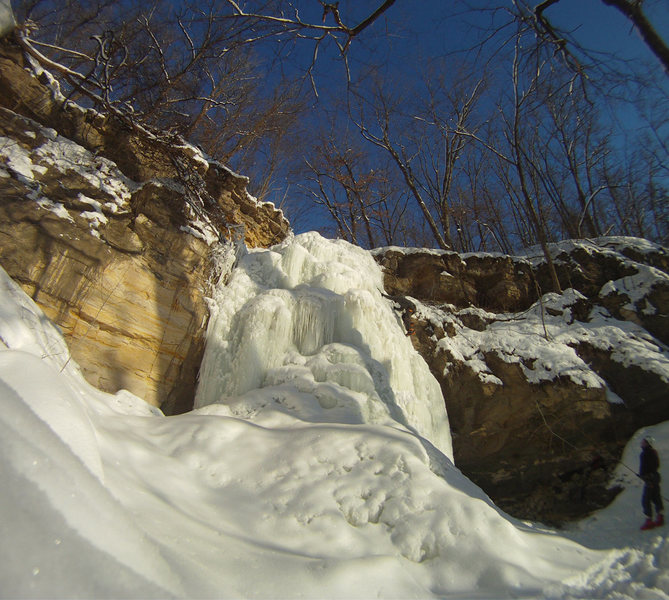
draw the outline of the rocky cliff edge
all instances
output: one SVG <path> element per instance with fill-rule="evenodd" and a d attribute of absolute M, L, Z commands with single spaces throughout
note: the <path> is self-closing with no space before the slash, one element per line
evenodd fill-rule
<path fill-rule="evenodd" d="M 0 42 L 0 264 L 62 329 L 72 353 L 90 383 L 109 393 L 124 388 L 158 406 L 169 414 L 190 409 L 203 349 L 208 313 L 205 299 L 207 283 L 215 277 L 216 253 L 224 240 L 242 237 L 248 246 L 268 246 L 279 242 L 289 233 L 289 223 L 272 204 L 258 202 L 245 191 L 248 180 L 204 156 L 199 150 L 175 136 L 147 131 L 117 116 L 82 108 L 64 97 L 55 78 L 23 50 L 12 33 Z"/>
<path fill-rule="evenodd" d="M 558 523 L 580 517 L 608 503 L 618 490 L 608 479 L 633 431 L 669 419 L 669 252 L 664 248 L 637 238 L 603 238 L 552 244 L 550 248 L 564 292 L 542 293 L 552 287 L 542 253 L 530 251 L 523 256 L 513 256 L 386 248 L 374 252 L 386 275 L 384 284 L 413 335 L 411 339 L 441 384 L 452 429 L 456 465 L 491 496 L 498 505 L 518 517 Z"/>

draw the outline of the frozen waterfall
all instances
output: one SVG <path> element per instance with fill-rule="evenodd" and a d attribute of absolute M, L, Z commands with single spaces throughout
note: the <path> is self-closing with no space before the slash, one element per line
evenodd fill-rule
<path fill-rule="evenodd" d="M 389 301 L 382 296 L 383 277 L 379 267 L 368 252 L 340 240 L 332 242 L 311 231 L 267 250 L 254 250 L 242 256 L 226 283 L 219 283 L 212 300 L 207 342 L 195 404 L 197 408 L 212 404 L 228 405 L 233 414 L 256 417 L 281 414 L 312 422 L 369 423 L 399 425 L 426 438 L 452 459 L 450 431 L 440 387 L 404 333 L 399 320 Z M 300 403 L 296 402 L 295 389 L 299 392 Z"/>

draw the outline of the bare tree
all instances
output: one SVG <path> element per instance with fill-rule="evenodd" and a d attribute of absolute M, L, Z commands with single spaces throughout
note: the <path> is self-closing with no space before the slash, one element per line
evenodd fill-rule
<path fill-rule="evenodd" d="M 79 102 L 96 105 L 127 119 L 134 125 L 169 130 L 198 144 L 210 155 L 252 175 L 257 196 L 262 197 L 274 189 L 276 173 L 286 167 L 287 151 L 306 105 L 298 84 L 283 76 L 267 86 L 266 70 L 246 40 L 251 33 L 249 22 L 225 19 L 218 2 L 185 0 L 177 4 L 157 2 L 147 5 L 128 1 L 90 0 L 28 0 L 18 7 L 26 25 L 20 39 L 30 53 L 58 74 L 68 95 Z"/>
<path fill-rule="evenodd" d="M 359 245 L 373 248 L 380 244 L 396 244 L 406 240 L 407 199 L 397 181 L 393 178 L 391 165 L 382 157 L 372 157 L 361 138 L 334 120 L 321 130 L 313 145 L 308 146 L 309 152 L 304 158 L 306 169 L 305 183 L 301 186 L 312 201 L 325 209 L 336 225 L 337 235 Z"/>
<path fill-rule="evenodd" d="M 358 96 L 358 115 L 354 118 L 364 138 L 390 157 L 432 235 L 432 242 L 442 249 L 454 249 L 453 230 L 452 194 L 459 158 L 470 139 L 464 132 L 468 130 L 476 130 L 474 111 L 483 86 L 482 79 L 472 81 L 463 69 L 458 77 L 446 78 L 441 71 L 434 69 L 438 76 L 425 76 L 423 88 L 413 94 L 395 98 L 382 79 L 377 77 L 371 97 Z"/>
<path fill-rule="evenodd" d="M 346 53 L 353 39 L 373 24 L 394 4 L 396 0 L 379 0 L 364 18 L 351 23 L 348 16 L 340 13 L 339 2 L 318 1 L 322 10 L 319 23 L 314 13 L 311 19 L 302 17 L 300 10 L 296 3 L 289 0 L 277 0 L 273 2 L 251 2 L 239 0 L 222 0 L 230 8 L 229 19 L 246 21 L 258 27 L 259 35 L 258 39 L 269 37 L 298 37 L 315 41 L 314 54 L 314 61 L 317 57 L 319 45 L 329 39 L 335 42 L 342 55 Z"/>
<path fill-rule="evenodd" d="M 337 38 L 343 50 L 347 49 L 353 39 L 372 24 L 386 11 L 394 4 L 396 0 L 379 0 L 374 8 L 368 12 L 367 16 L 353 24 L 343 22 L 348 19 L 346 15 L 342 16 L 339 9 L 339 2 L 330 3 L 323 0 L 317 0 L 322 8 L 321 23 L 314 20 L 303 19 L 300 15 L 300 10 L 293 1 L 280 1 L 271 3 L 263 2 L 245 2 L 241 0 L 223 0 L 231 9 L 231 16 L 236 19 L 243 19 L 258 23 L 265 23 L 269 28 L 264 35 L 273 35 L 296 34 L 309 37 L 319 41 L 328 36 Z"/>
<path fill-rule="evenodd" d="M 508 196 L 495 177 L 495 164 L 496 157 L 478 145 L 470 144 L 466 149 L 460 165 L 460 174 L 455 183 L 455 191 L 456 201 L 453 207 L 454 218 L 459 241 L 458 245 L 462 251 L 497 251 L 510 254 L 514 248 L 512 228 L 513 214 L 509 215 L 502 199 Z M 485 127 L 490 130 L 492 125 L 489 121 Z"/>
<path fill-rule="evenodd" d="M 544 99 L 538 94 L 547 63 L 540 51 L 534 52 L 528 57 L 521 52 L 522 34 L 518 34 L 516 40 L 512 66 L 512 99 L 508 115 L 500 105 L 500 110 L 504 124 L 503 134 L 506 142 L 506 150 L 500 145 L 493 151 L 503 167 L 500 171 L 506 188 L 510 193 L 510 197 L 516 199 L 516 206 L 521 208 L 528 227 L 527 234 L 540 245 L 549 270 L 553 291 L 560 292 L 561 287 L 549 248 L 549 237 L 546 215 L 547 208 L 540 193 L 541 185 L 541 177 L 534 150 L 540 142 L 538 133 L 541 120 L 537 118 L 536 104 Z"/>
<path fill-rule="evenodd" d="M 612 90 L 602 83 L 608 60 L 587 53 L 571 35 L 561 32 L 550 22 L 551 8 L 562 0 L 521 0 L 485 4 L 491 15 L 505 14 L 505 22 L 485 35 L 494 46 L 478 46 L 467 73 L 457 69 L 453 56 L 405 73 L 412 84 L 400 87 L 382 75 L 383 64 L 357 65 L 355 50 L 378 35 L 383 21 L 394 31 L 408 5 L 391 0 L 377 0 L 366 7 L 353 3 L 289 0 L 189 0 L 140 4 L 125 0 L 21 0 L 18 13 L 38 23 L 27 23 L 22 40 L 33 55 L 59 70 L 66 92 L 81 102 L 100 105 L 142 127 L 167 128 L 199 144 L 210 155 L 251 176 L 254 193 L 259 197 L 280 197 L 292 204 L 295 177 L 307 175 L 302 187 L 343 237 L 364 245 L 413 241 L 442 248 L 471 250 L 489 247 L 509 251 L 520 244 L 546 244 L 561 236 L 594 236 L 610 232 L 643 231 L 659 240 L 666 238 L 666 127 L 657 104 L 634 163 L 624 157 L 598 107 Z M 304 92 L 324 54 L 335 54 L 350 79 L 324 85 L 322 93 L 348 100 L 348 107 L 314 144 L 306 138 L 323 116 L 307 116 L 315 96 Z M 608 5 L 639 5 L 629 19 L 641 26 L 647 5 L 629 0 L 600 0 Z M 351 144 L 346 117 L 352 115 L 368 145 Z M 635 218 L 626 206 L 633 199 L 644 218 Z M 298 54 L 297 63 L 286 67 L 284 59 Z M 496 101 L 504 86 L 512 93 Z M 656 95 L 663 85 L 644 89 Z M 304 157 L 306 171 L 298 171 Z"/>
<path fill-rule="evenodd" d="M 614 8 L 627 18 L 639 33 L 648 48 L 662 64 L 667 75 L 669 75 L 669 46 L 662 38 L 648 16 L 644 11 L 643 2 L 639 0 L 600 0 L 605 5 Z M 573 66 L 579 62 L 575 57 L 574 50 L 578 52 L 579 46 L 570 34 L 555 27 L 548 18 L 545 13 L 547 9 L 560 3 L 562 0 L 545 0 L 535 5 L 532 11 L 538 33 L 555 46 L 557 51 L 561 53 Z M 518 2 L 521 13 L 527 14 L 529 7 Z"/>

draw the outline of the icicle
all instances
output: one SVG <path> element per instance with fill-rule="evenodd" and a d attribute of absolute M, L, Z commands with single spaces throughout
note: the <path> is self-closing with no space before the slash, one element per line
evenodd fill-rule
<path fill-rule="evenodd" d="M 299 352 L 303 355 L 312 355 L 325 345 L 331 343 L 334 338 L 336 307 L 336 296 L 323 290 L 297 291 L 293 313 L 293 319 L 292 334 L 294 342 Z"/>
<path fill-rule="evenodd" d="M 269 293 L 258 296 L 248 303 L 237 316 L 238 320 L 230 335 L 230 344 L 233 354 L 230 365 L 220 365 L 230 373 L 221 393 L 230 396 L 242 394 L 250 390 L 261 387 L 267 371 L 282 364 L 292 336 L 291 327 L 291 312 L 283 294 Z"/>

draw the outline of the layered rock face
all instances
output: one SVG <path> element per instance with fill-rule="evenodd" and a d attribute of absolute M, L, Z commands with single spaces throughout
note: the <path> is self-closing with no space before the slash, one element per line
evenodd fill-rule
<path fill-rule="evenodd" d="M 199 151 L 180 140 L 162 137 L 131 127 L 121 119 L 79 107 L 63 98 L 54 79 L 29 61 L 10 36 L 0 43 L 0 264 L 62 329 L 75 359 L 92 385 L 110 393 L 125 388 L 152 403 L 171 413 L 190 410 L 203 349 L 208 312 L 206 303 L 207 283 L 216 277 L 217 253 L 222 249 L 218 241 L 241 235 L 249 246 L 268 245 L 280 242 L 289 232 L 289 223 L 272 204 L 256 202 L 246 191 L 247 179 L 204 157 Z"/>
<path fill-rule="evenodd" d="M 551 284 L 541 255 L 521 257 L 386 249 L 375 253 L 384 270 L 386 291 L 397 299 L 399 308 L 413 302 L 413 342 L 442 386 L 452 428 L 456 464 L 500 506 L 515 516 L 555 523 L 579 517 L 609 502 L 617 490 L 609 488 L 609 475 L 630 435 L 638 428 L 669 419 L 669 275 L 668 251 L 640 239 L 607 238 L 591 242 L 567 242 L 551 247 L 565 292 L 541 295 Z"/>

